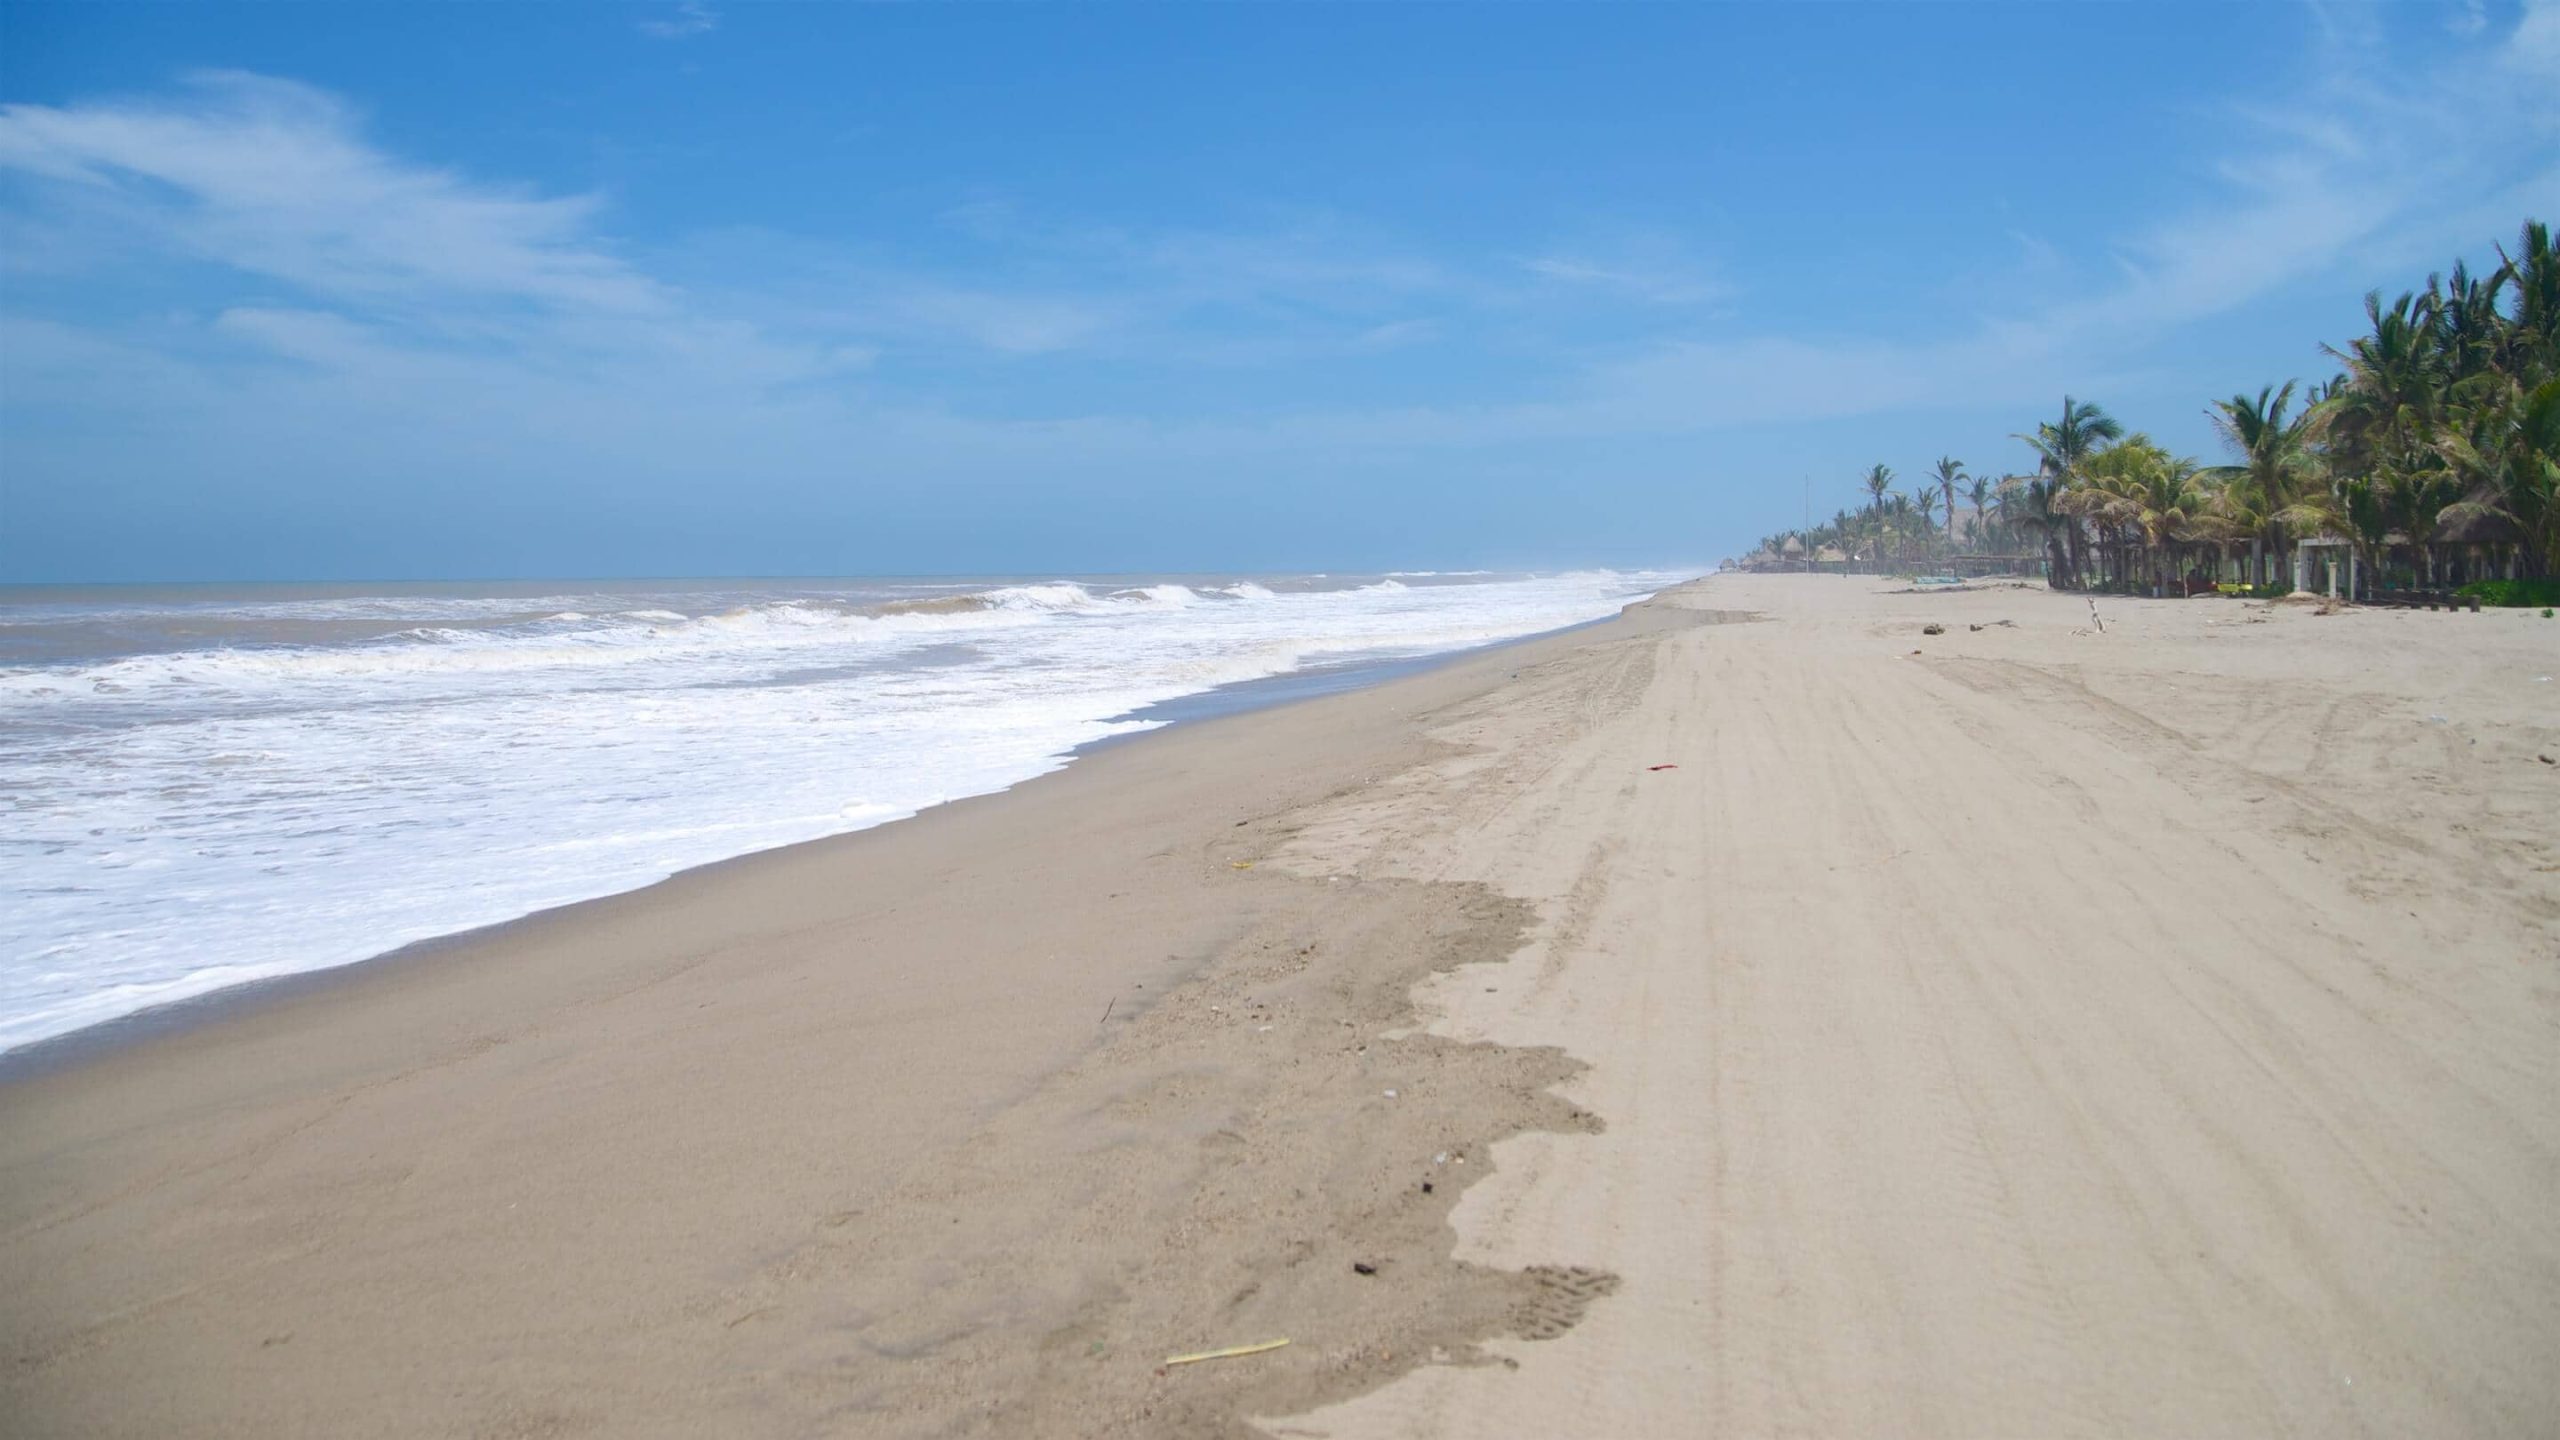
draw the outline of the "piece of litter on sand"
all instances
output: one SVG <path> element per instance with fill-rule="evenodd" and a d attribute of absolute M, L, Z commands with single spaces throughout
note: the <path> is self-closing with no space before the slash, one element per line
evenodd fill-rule
<path fill-rule="evenodd" d="M 1271 1351 L 1289 1345 L 1291 1340 L 1284 1338 L 1259 1343 L 1237 1346 L 1191 1354 L 1168 1357 L 1162 1364 L 1171 1367 L 1211 1360 L 1240 1357 Z"/>
<path fill-rule="evenodd" d="M 1676 763 L 1665 763 L 1649 766 L 1647 770 L 1656 772 L 1661 771 L 1677 769 L 1678 767 Z"/>
<path fill-rule="evenodd" d="M 1385 1098 L 1398 1098 L 1398 1091 L 1394 1089 L 1387 1089 L 1381 1092 Z"/>
<path fill-rule="evenodd" d="M 1352 1266 L 1353 1271 L 1357 1274 L 1365 1276 L 1375 1276 L 1378 1272 L 1378 1268 L 1375 1264 L 1364 1261 L 1355 1261 Z"/>
<path fill-rule="evenodd" d="M 1247 861 L 1230 861 L 1231 869 L 1240 870 L 1246 870 L 1252 868 L 1253 862 Z"/>

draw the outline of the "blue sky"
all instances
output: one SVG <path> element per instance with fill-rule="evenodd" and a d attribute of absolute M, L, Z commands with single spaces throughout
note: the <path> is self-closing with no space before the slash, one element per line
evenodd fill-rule
<path fill-rule="evenodd" d="M 2560 0 L 2525 5 L 1294 6 L 1096 7 L 0 5 L 0 580 L 1077 571 L 1711 562 L 1801 514 L 1847 506 L 1868 463 L 1915 475 L 1943 453 L 1995 474 L 2026 463 L 2012 435 L 2077 394 L 2180 449 L 2212 457 L 2207 399 L 2327 369 L 2316 346 L 2352 334 L 2365 289 L 2403 288 L 2560 210 Z"/>

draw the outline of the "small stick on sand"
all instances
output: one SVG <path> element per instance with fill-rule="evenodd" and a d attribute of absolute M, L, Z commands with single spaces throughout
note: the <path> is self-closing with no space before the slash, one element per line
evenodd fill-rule
<path fill-rule="evenodd" d="M 1168 1357 L 1162 1364 L 1171 1367 L 1209 1360 L 1240 1357 L 1275 1350 L 1291 1343 L 1289 1339 L 1283 1338 L 1270 1341 L 1172 1357 Z"/>

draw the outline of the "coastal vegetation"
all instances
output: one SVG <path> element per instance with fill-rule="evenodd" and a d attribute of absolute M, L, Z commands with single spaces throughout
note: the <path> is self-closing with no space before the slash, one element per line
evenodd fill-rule
<path fill-rule="evenodd" d="M 2212 402 L 2207 411 L 2227 453 L 2217 465 L 2173 453 L 2093 403 L 2066 395 L 2056 416 L 2018 434 L 2027 465 L 1995 476 L 1942 456 L 1921 481 L 1901 490 L 1890 467 L 1877 463 L 1861 479 L 1862 503 L 1819 524 L 1766 537 L 1746 567 L 2039 574 L 2056 588 L 2170 595 L 2217 587 L 2263 594 L 2319 584 L 2367 595 L 2394 589 L 2464 591 L 2493 604 L 2549 606 L 2560 593 L 2560 275 L 2549 226 L 2529 220 L 2494 268 L 2476 275 L 2463 262 L 2386 302 L 2378 290 L 2365 298 L 2365 334 L 2321 351 L 2341 368 L 2326 382 L 2282 381 Z"/>

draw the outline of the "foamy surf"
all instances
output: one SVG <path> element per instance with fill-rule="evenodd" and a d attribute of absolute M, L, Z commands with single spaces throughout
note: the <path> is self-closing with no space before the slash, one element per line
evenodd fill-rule
<path fill-rule="evenodd" d="M 1078 745 L 1149 727 L 1130 713 L 1203 691 L 1327 664 L 1456 650 L 1603 617 L 1674 577 L 1620 574 L 1433 576 L 1366 576 L 955 583 L 841 582 L 536 587 L 512 593 L 33 592 L 0 604 L 0 753 L 11 819 L 0 891 L 0 1049 L 252 979 L 326 968 L 558 904 L 634 888 L 700 863 L 887 822 L 1055 770 Z"/>

